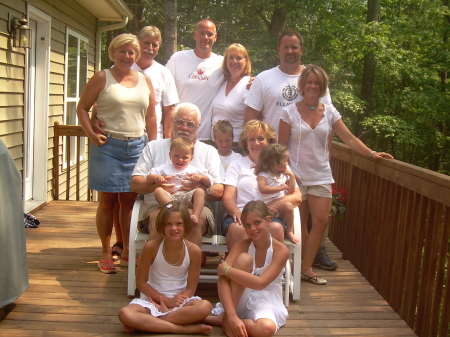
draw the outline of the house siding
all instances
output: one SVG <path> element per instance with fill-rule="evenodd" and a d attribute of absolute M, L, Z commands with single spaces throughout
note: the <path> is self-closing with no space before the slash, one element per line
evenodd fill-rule
<path fill-rule="evenodd" d="M 25 109 L 24 105 L 25 99 L 24 95 L 25 75 L 25 54 L 23 49 L 9 47 L 9 34 L 7 29 L 9 12 L 18 18 L 27 11 L 27 4 L 31 5 L 45 13 L 51 17 L 51 23 L 49 93 L 48 126 L 47 134 L 48 138 L 47 187 L 47 201 L 52 200 L 53 181 L 53 126 L 55 121 L 64 122 L 65 63 L 66 30 L 68 28 L 86 37 L 89 43 L 88 58 L 88 79 L 94 74 L 95 46 L 95 34 L 98 20 L 77 2 L 72 0 L 60 0 L 56 1 L 32 0 L 28 1 L 14 0 L 0 0 L 0 138 L 7 146 L 19 170 L 22 174 L 24 162 L 24 121 Z M 81 194 L 86 195 L 87 191 L 87 164 L 85 161 L 81 166 L 82 185 Z M 60 193 L 65 195 L 65 176 L 60 177 Z M 61 166 L 58 173 L 65 173 Z M 75 189 L 71 187 L 71 194 L 75 194 Z"/>

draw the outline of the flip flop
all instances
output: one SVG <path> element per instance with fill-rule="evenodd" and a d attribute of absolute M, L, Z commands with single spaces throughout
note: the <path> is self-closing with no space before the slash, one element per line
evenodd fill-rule
<path fill-rule="evenodd" d="M 108 274 L 116 273 L 117 271 L 112 260 L 99 260 L 98 265 L 99 268 L 101 272 Z"/>
<path fill-rule="evenodd" d="M 112 260 L 115 262 L 120 260 L 122 253 L 123 249 L 123 243 L 120 242 L 116 242 L 112 247 Z M 121 249 L 122 251 L 120 251 L 116 249 L 113 248 L 116 247 L 117 247 Z"/>

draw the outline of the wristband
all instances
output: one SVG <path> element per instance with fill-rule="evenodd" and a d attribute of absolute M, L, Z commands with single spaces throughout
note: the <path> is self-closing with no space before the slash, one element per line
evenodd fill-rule
<path fill-rule="evenodd" d="M 224 274 L 226 277 L 228 273 L 231 267 L 232 266 L 227 266 L 225 269 Z"/>
<path fill-rule="evenodd" d="M 378 151 L 371 151 L 370 156 L 370 158 L 373 158 L 373 154 L 377 152 Z"/>

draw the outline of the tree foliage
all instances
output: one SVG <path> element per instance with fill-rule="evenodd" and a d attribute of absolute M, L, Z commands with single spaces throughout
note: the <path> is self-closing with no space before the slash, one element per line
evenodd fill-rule
<path fill-rule="evenodd" d="M 368 1 L 358 0 L 207 0 L 177 0 L 178 50 L 192 48 L 194 44 L 192 33 L 197 22 L 206 16 L 216 22 L 219 38 L 214 48 L 216 53 L 222 53 L 229 44 L 235 42 L 241 43 L 249 50 L 255 75 L 278 64 L 278 56 L 276 50 L 278 33 L 284 29 L 295 29 L 303 34 L 305 49 L 302 59 L 303 64 L 315 63 L 324 68 L 330 76 L 330 88 L 333 101 L 351 130 L 373 149 L 392 152 L 398 159 L 450 175 L 450 151 L 445 151 L 450 145 L 450 105 L 447 74 L 450 64 L 448 37 L 450 26 L 448 0 L 379 0 L 378 20 L 367 20 Z M 142 27 L 149 24 L 164 28 L 164 0 L 124 0 L 134 12 L 141 11 L 125 30 L 135 33 Z M 370 103 L 362 94 L 364 67 L 364 59 L 370 54 L 376 65 L 373 76 L 373 89 Z M 167 61 L 161 51 L 157 60 L 163 64 Z"/>

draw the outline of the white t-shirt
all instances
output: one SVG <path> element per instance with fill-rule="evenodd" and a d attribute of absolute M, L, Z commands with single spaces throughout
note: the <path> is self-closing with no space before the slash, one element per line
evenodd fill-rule
<path fill-rule="evenodd" d="M 330 165 L 329 160 L 328 138 L 335 122 L 342 118 L 340 114 L 334 106 L 325 104 L 324 116 L 315 129 L 312 129 L 307 123 L 302 120 L 295 103 L 285 108 L 282 113 L 281 119 L 285 122 L 291 125 L 290 138 L 288 146 L 290 157 L 290 166 L 294 174 L 299 177 L 302 184 L 308 186 L 323 184 L 330 184 L 334 182 Z"/>
<path fill-rule="evenodd" d="M 164 138 L 162 120 L 162 106 L 168 106 L 177 104 L 179 101 L 176 86 L 171 72 L 158 62 L 154 61 L 154 63 L 149 67 L 143 70 L 135 63 L 133 64 L 131 68 L 136 71 L 142 72 L 150 78 L 153 86 L 155 98 L 155 112 L 157 120 L 157 139 L 161 139 Z"/>
<path fill-rule="evenodd" d="M 233 141 L 238 143 L 240 134 L 243 130 L 246 106 L 244 102 L 248 92 L 246 87 L 248 83 L 250 76 L 244 76 L 233 88 L 226 96 L 225 94 L 227 81 L 224 82 L 215 96 L 212 102 L 212 125 L 213 127 L 218 120 L 226 120 L 230 122 L 233 127 L 234 138 Z M 214 139 L 214 135 L 211 129 L 211 138 Z"/>
<path fill-rule="evenodd" d="M 248 156 L 244 156 L 235 160 L 229 165 L 225 175 L 224 185 L 230 185 L 236 187 L 236 203 L 238 208 L 242 210 L 246 203 L 253 200 L 257 200 L 259 196 L 259 192 L 257 184 L 256 176 L 254 173 L 254 168 L 252 167 L 254 164 Z"/>
<path fill-rule="evenodd" d="M 212 100 L 216 94 L 224 80 L 223 72 L 221 68 L 223 57 L 214 53 L 209 58 L 205 59 L 198 58 L 192 49 L 177 52 L 172 55 L 166 66 L 170 71 L 174 78 L 180 100 L 180 102 L 189 102 L 194 104 L 200 109 L 201 115 L 201 125 L 198 132 L 198 140 L 211 140 L 211 108 Z"/>
<path fill-rule="evenodd" d="M 225 175 L 230 163 L 234 161 L 234 160 L 242 157 L 242 155 L 231 150 L 233 152 L 228 156 L 223 156 L 219 155 L 221 162 L 222 166 L 221 164 L 220 174 L 222 179 L 226 178 L 225 177 Z"/>
<path fill-rule="evenodd" d="M 279 121 L 283 108 L 291 104 L 302 100 L 303 96 L 298 93 L 297 81 L 300 75 L 290 75 L 283 72 L 277 67 L 261 72 L 254 80 L 245 100 L 245 104 L 258 111 L 262 111 L 263 121 L 271 125 L 278 134 L 279 128 Z M 319 100 L 325 104 L 332 104 L 328 89 L 327 94 Z"/>
<path fill-rule="evenodd" d="M 278 177 L 269 172 L 262 172 L 258 174 L 258 177 L 261 176 L 266 178 L 266 185 L 270 187 L 276 187 L 286 183 L 289 179 L 288 175 L 283 173 Z M 283 190 L 278 192 L 267 194 L 260 193 L 260 200 L 267 204 L 271 201 L 285 196 L 286 194 L 286 190 Z"/>
<path fill-rule="evenodd" d="M 178 191 L 183 186 L 182 182 L 185 181 L 187 176 L 191 174 L 201 174 L 206 176 L 212 181 L 211 175 L 205 173 L 201 170 L 190 164 L 185 168 L 181 170 L 177 169 L 172 163 L 166 163 L 154 168 L 150 169 L 150 174 L 165 176 L 171 176 L 172 178 L 168 180 L 168 183 L 174 184 L 174 192 Z"/>
<path fill-rule="evenodd" d="M 163 139 L 159 140 L 154 140 L 147 143 L 133 171 L 132 176 L 147 176 L 153 167 L 156 167 L 166 163 L 171 163 L 169 155 L 171 139 Z M 217 150 L 212 146 L 199 141 L 196 141 L 194 149 L 194 157 L 190 164 L 196 167 L 202 171 L 202 174 L 208 175 L 209 174 L 211 178 L 211 185 L 223 183 L 220 174 L 220 159 Z M 144 196 L 144 200 L 146 204 L 158 204 L 154 197 L 152 192 Z"/>

